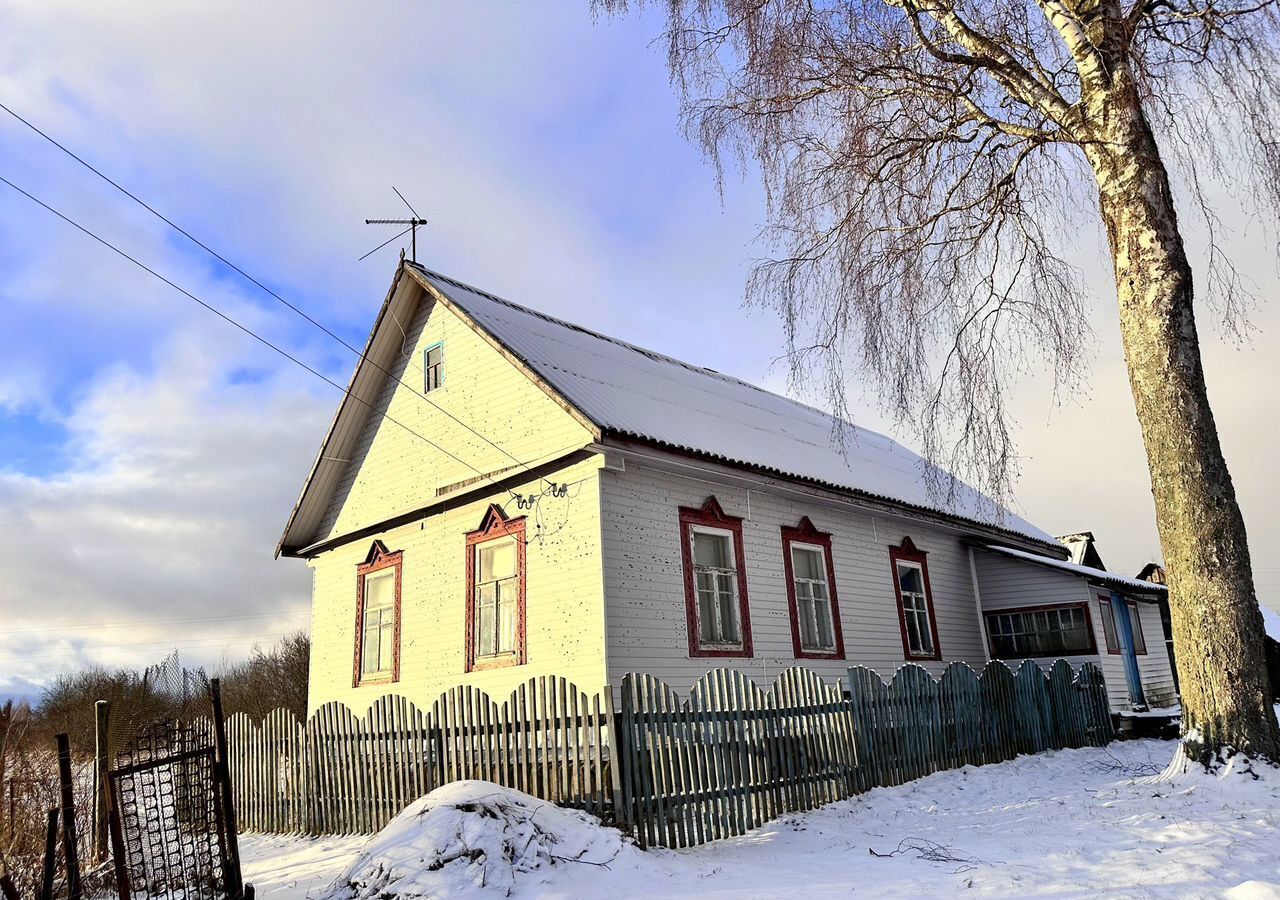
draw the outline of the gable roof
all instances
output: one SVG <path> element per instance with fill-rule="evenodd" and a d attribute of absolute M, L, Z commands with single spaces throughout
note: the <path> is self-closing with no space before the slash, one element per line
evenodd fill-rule
<path fill-rule="evenodd" d="M 1093 583 L 1117 588 L 1130 593 L 1138 593 L 1150 595 L 1166 595 L 1168 591 L 1165 585 L 1117 575 L 1104 570 L 1008 547 L 987 544 L 978 546 L 985 550 L 1024 561 L 1086 578 Z"/>
<path fill-rule="evenodd" d="M 843 422 L 826 413 L 738 379 L 609 337 L 527 308 L 413 264 L 408 264 L 420 277 L 517 356 L 604 433 L 641 440 L 930 511 L 944 513 L 1010 531 L 1059 548 L 1053 536 L 992 503 L 968 485 L 957 483 L 954 501 L 948 504 L 931 495 L 925 480 L 926 464 L 919 456 L 887 436 Z M 845 453 L 833 441 L 842 429 L 845 437 Z"/>
<path fill-rule="evenodd" d="M 398 296 L 397 286 L 405 272 L 490 340 L 545 391 L 599 436 L 633 439 L 981 525 L 1064 551 L 1052 536 L 1010 512 L 1001 509 L 970 486 L 956 481 L 950 500 L 935 497 L 926 482 L 930 469 L 922 458 L 893 439 L 724 374 L 619 340 L 524 307 L 406 260 L 398 272 L 370 339 L 370 349 L 378 344 L 378 332 L 387 322 L 386 310 Z M 318 503 L 312 492 L 327 493 L 317 474 L 323 460 L 332 456 L 329 445 L 335 434 L 351 433 L 348 417 L 362 426 L 369 410 L 345 397 L 276 552 L 294 552 L 310 535 L 303 520 L 313 521 Z M 935 467 L 931 471 L 944 485 L 948 476 Z M 352 383 L 371 365 L 362 360 Z M 844 434 L 844 450 L 834 441 L 838 433 Z"/>

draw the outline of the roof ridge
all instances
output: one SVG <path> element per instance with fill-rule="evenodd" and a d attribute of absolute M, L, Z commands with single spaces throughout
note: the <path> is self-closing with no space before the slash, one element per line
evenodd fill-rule
<path fill-rule="evenodd" d="M 853 429 L 858 433 L 874 435 L 898 443 L 893 437 L 862 426 L 827 411 L 728 374 L 656 351 L 520 304 L 473 285 L 431 269 L 417 262 L 406 261 L 406 265 L 412 265 L 428 275 L 518 311 L 529 314 L 544 320 L 614 344 L 649 357 L 678 365 L 686 369 L 740 385 L 766 395 L 784 400 Z"/>

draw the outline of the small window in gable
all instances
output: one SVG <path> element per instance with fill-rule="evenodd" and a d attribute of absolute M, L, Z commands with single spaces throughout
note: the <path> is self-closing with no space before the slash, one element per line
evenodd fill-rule
<path fill-rule="evenodd" d="M 443 341 L 427 347 L 424 354 L 425 392 L 429 392 L 441 387 L 444 381 Z"/>

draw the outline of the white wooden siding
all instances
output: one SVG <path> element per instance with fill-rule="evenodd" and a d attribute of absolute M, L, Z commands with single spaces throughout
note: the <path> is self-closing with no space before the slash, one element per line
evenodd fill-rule
<path fill-rule="evenodd" d="M 436 490 L 515 466 L 515 459 L 528 464 L 584 447 L 592 438 L 588 431 L 455 313 L 424 295 L 411 319 L 399 323 L 405 331 L 403 346 L 383 384 L 314 541 L 343 534 L 427 505 L 436 497 Z M 424 396 L 423 352 L 438 341 L 444 344 L 444 385 Z M 434 448 L 423 437 L 444 450 Z"/>
<path fill-rule="evenodd" d="M 986 659 L 967 554 L 957 535 L 923 523 L 830 509 L 779 493 L 725 485 L 676 475 L 628 461 L 626 472 L 601 471 L 603 551 L 610 679 L 615 681 L 628 671 L 653 672 L 678 689 L 686 689 L 706 670 L 722 665 L 748 672 L 762 687 L 786 667 L 801 664 L 834 678 L 850 665 L 867 665 L 889 678 L 905 661 L 888 549 L 908 536 L 926 553 L 943 661 L 923 663 L 938 674 L 948 662 L 959 659 L 980 667 Z M 713 493 L 728 515 L 741 517 L 754 651 L 753 659 L 689 658 L 678 510 L 682 506 L 699 507 Z M 794 526 L 807 514 L 819 530 L 829 532 L 847 661 L 794 660 L 783 565 L 781 526 Z"/>
<path fill-rule="evenodd" d="M 444 690 L 458 684 L 471 684 L 485 690 L 499 704 L 518 683 L 538 675 L 557 673 L 573 680 L 585 691 L 597 691 L 604 682 L 604 616 L 599 541 L 598 457 L 592 457 L 552 476 L 571 485 L 568 498 L 543 498 L 539 511 L 544 538 L 538 539 L 533 512 L 520 511 L 507 493 L 487 495 L 415 522 L 329 550 L 309 562 L 313 569 L 312 651 L 309 696 L 309 709 L 334 700 L 345 702 L 359 715 L 382 693 L 398 693 L 427 706 Z M 498 502 L 509 517 L 527 516 L 527 665 L 465 673 L 465 534 L 477 529 L 490 502 Z M 400 680 L 397 684 L 352 687 L 355 641 L 356 567 L 364 561 L 374 538 L 382 540 L 390 551 L 403 551 Z M 535 481 L 514 487 L 517 492 L 534 493 L 543 485 Z"/>

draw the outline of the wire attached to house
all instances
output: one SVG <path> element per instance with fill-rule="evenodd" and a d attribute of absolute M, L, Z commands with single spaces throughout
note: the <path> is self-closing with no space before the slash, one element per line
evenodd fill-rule
<path fill-rule="evenodd" d="M 427 395 L 379 364 L 315 318 L 173 221 L 137 195 L 123 186 L 1 101 L 1 109 L 178 233 L 334 340 L 385 375 L 392 378 L 440 412 L 504 455 L 519 466 L 530 468 L 530 464 L 519 459 L 497 443 L 431 400 Z M 405 233 L 407 229 L 376 248 L 373 252 Z M 412 358 L 406 357 L 410 366 L 417 365 Z M 397 190 L 405 204 L 410 205 Z"/>
<path fill-rule="evenodd" d="M 480 470 L 387 413 L 378 409 L 371 403 L 358 396 L 308 364 L 221 310 L 182 287 L 89 229 L 28 192 L 1 175 L 0 181 L 118 255 L 159 280 L 299 367 L 340 391 L 347 397 L 361 404 L 379 417 L 396 425 L 475 473 L 498 488 L 504 490 L 514 498 L 518 496 L 516 492 L 502 486 L 489 474 Z"/>

